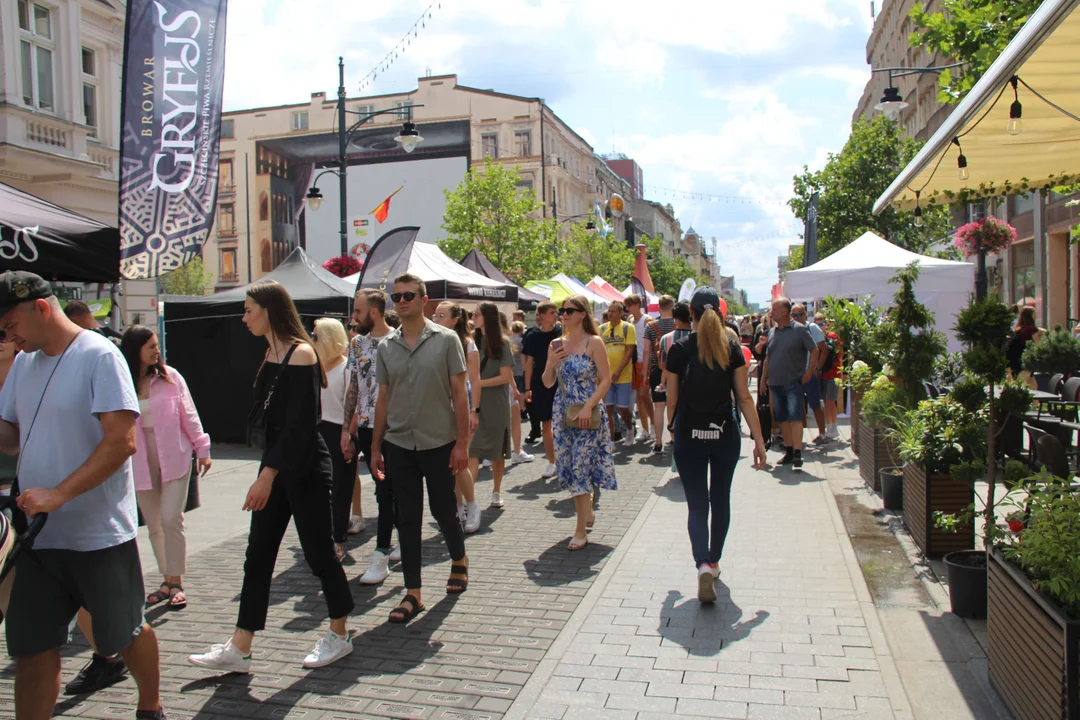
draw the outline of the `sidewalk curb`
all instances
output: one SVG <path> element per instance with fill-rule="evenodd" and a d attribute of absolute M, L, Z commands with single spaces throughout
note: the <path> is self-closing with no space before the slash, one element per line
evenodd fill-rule
<path fill-rule="evenodd" d="M 528 717 L 571 644 L 604 593 L 609 583 L 653 510 L 662 498 L 654 492 L 647 500 L 593 583 L 529 679 L 518 694 L 513 704 L 503 716 L 503 720 L 522 720 Z M 678 475 L 675 471 L 668 469 L 652 487 L 659 487 Z"/>
<path fill-rule="evenodd" d="M 876 655 L 882 680 L 885 685 L 896 720 L 910 720 L 914 717 L 908 696 L 893 658 L 892 652 L 849 536 L 834 495 L 829 485 L 824 465 L 819 461 L 813 460 L 822 480 L 820 485 L 833 526 L 833 530 L 843 554 L 851 582 L 854 588 L 869 636 Z"/>

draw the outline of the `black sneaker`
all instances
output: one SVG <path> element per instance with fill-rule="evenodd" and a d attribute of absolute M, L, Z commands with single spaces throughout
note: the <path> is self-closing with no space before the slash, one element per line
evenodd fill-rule
<path fill-rule="evenodd" d="M 659 444 L 655 444 L 652 449 L 653 454 L 658 454 L 663 452 L 663 446 Z"/>
<path fill-rule="evenodd" d="M 526 439 L 526 443 L 530 445 L 534 445 L 541 440 L 542 440 L 542 436 L 537 436 L 529 435 Z"/>
<path fill-rule="evenodd" d="M 163 708 L 155 711 L 142 710 L 136 711 L 136 720 L 167 720 L 167 716 Z"/>
<path fill-rule="evenodd" d="M 123 659 L 119 657 L 109 659 L 94 652 L 91 660 L 65 688 L 65 694 L 70 695 L 89 694 L 113 685 L 123 680 L 127 673 L 126 665 Z"/>
<path fill-rule="evenodd" d="M 794 449 L 789 447 L 785 449 L 785 453 L 782 458 L 778 461 L 778 465 L 785 465 L 792 464 L 794 459 Z"/>
<path fill-rule="evenodd" d="M 800 471 L 803 464 L 803 460 L 800 451 L 796 451 L 793 458 L 792 462 L 793 470 Z"/>

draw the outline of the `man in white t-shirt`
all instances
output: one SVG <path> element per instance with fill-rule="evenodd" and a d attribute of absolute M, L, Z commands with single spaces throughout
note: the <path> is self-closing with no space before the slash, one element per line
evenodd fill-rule
<path fill-rule="evenodd" d="M 136 545 L 137 515 L 131 457 L 136 451 L 135 424 L 140 407 L 128 365 L 115 345 L 99 334 L 84 330 L 66 317 L 48 284 L 34 273 L 11 271 L 0 274 L 0 333 L 22 351 L 15 360 L 0 395 L 0 452 L 20 453 L 18 506 L 29 519 L 46 512 L 49 519 L 35 542 L 35 551 L 19 556 L 5 624 L 8 652 L 16 661 L 15 713 L 18 718 L 50 718 L 57 698 L 62 667 L 60 649 L 68 641 L 69 626 L 82 606 L 91 614 L 96 651 L 105 657 L 121 653 L 139 689 L 137 720 L 165 720 L 159 694 L 160 676 L 157 638 L 143 617 L 144 589 L 139 553 Z"/>
<path fill-rule="evenodd" d="M 827 368 L 821 367 L 827 360 L 828 350 L 825 335 L 818 325 L 808 315 L 805 305 L 798 303 L 792 306 L 791 317 L 793 322 L 805 324 L 818 349 L 817 359 L 811 357 L 810 362 L 815 362 L 815 367 L 807 369 L 812 371 L 810 381 L 804 385 L 806 404 L 813 412 L 819 431 L 818 436 L 814 438 L 813 443 L 819 445 L 829 441 L 826 431 L 825 413 L 821 393 L 821 376 Z M 807 426 L 804 413 L 803 427 Z"/>
<path fill-rule="evenodd" d="M 654 322 L 644 311 L 642 298 L 635 293 L 626 297 L 625 306 L 635 328 L 636 342 L 636 355 L 634 363 L 633 387 L 636 394 L 636 404 L 641 424 L 641 431 L 635 439 L 636 442 L 654 441 L 653 434 L 650 430 L 650 421 L 653 417 L 654 411 L 650 386 L 648 381 L 651 350 L 645 331 L 648 325 Z"/>

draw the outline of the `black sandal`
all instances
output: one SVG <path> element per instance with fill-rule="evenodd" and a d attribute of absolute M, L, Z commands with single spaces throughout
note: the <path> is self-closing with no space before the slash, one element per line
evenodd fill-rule
<path fill-rule="evenodd" d="M 415 597 L 408 593 L 399 606 L 390 611 L 389 622 L 396 624 L 403 624 L 407 623 L 421 613 L 425 609 L 425 605 L 419 603 Z"/>
<path fill-rule="evenodd" d="M 163 582 L 160 589 L 148 595 L 145 602 L 145 607 L 149 608 L 167 600 L 170 598 L 170 584 Z"/>
<path fill-rule="evenodd" d="M 464 579 L 452 577 L 448 579 L 446 591 L 449 594 L 460 594 L 466 591 L 468 587 L 468 567 L 463 565 L 452 564 L 451 569 L 451 575 L 466 575 Z"/>
<path fill-rule="evenodd" d="M 170 590 L 169 600 L 167 606 L 171 610 L 177 611 L 185 608 L 188 604 L 188 600 L 181 584 L 171 583 L 168 586 Z M 174 593 L 170 592 L 173 590 L 177 591 Z M 179 600 L 175 599 L 179 596 Z"/>

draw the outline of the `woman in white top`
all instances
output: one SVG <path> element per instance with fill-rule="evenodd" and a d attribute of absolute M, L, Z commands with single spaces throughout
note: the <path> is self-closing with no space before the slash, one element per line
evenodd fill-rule
<path fill-rule="evenodd" d="M 333 536 L 339 561 L 343 558 L 350 522 L 356 470 L 352 460 L 347 460 L 341 450 L 340 438 L 345 420 L 344 402 L 347 385 L 346 360 L 348 341 L 344 327 L 340 321 L 332 318 L 322 318 L 316 321 L 312 336 L 319 359 L 325 369 L 327 377 L 326 387 L 321 390 L 321 422 L 319 428 L 330 452 L 333 467 L 332 508 Z"/>

